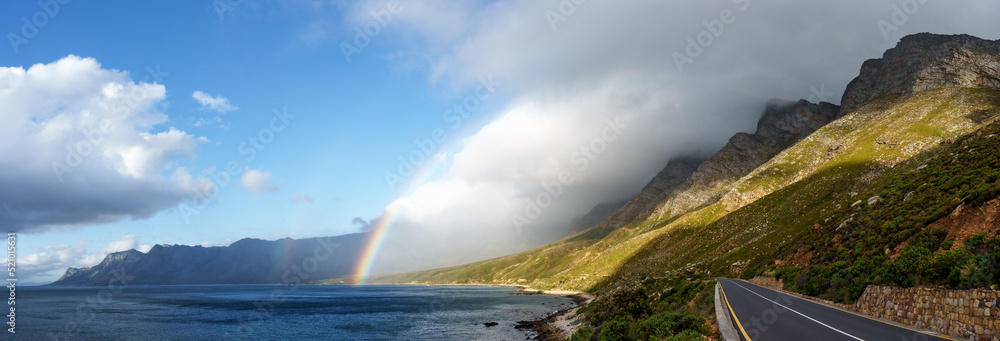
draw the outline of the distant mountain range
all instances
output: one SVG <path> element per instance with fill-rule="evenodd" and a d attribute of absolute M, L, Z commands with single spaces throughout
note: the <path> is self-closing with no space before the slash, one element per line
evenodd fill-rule
<path fill-rule="evenodd" d="M 225 284 L 297 284 L 310 282 L 320 279 L 349 276 L 368 234 L 359 233 L 333 237 L 309 238 L 296 240 L 288 238 L 272 241 L 248 238 L 237 241 L 228 246 L 211 247 L 176 245 L 156 245 L 147 253 L 131 250 L 108 254 L 100 264 L 87 268 L 69 268 L 61 278 L 49 285 L 66 286 L 99 286 L 111 283 L 133 285 Z"/>

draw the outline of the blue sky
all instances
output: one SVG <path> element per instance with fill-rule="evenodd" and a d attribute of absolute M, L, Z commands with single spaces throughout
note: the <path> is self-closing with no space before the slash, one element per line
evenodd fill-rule
<path fill-rule="evenodd" d="M 224 245 L 244 237 L 269 239 L 357 233 L 356 217 L 375 222 L 389 206 L 399 211 L 380 269 L 387 271 L 443 266 L 522 251 L 558 238 L 571 221 L 597 204 L 625 199 L 640 189 L 673 156 L 711 153 L 737 131 L 751 131 L 767 98 L 828 100 L 835 103 L 864 60 L 877 57 L 904 35 L 917 32 L 966 33 L 997 40 L 996 5 L 986 1 L 956 7 L 927 3 L 887 31 L 879 22 L 891 22 L 901 1 L 848 1 L 835 4 L 782 1 L 770 3 L 730 0 L 683 3 L 655 1 L 589 2 L 568 6 L 561 0 L 445 1 L 292 1 L 174 2 L 142 1 L 51 1 L 0 4 L 0 68 L 0 84 L 10 89 L 0 102 L 12 131 L 3 130 L 0 183 L 6 188 L 0 220 L 21 234 L 19 244 L 27 282 L 55 280 L 68 266 L 92 266 L 110 252 L 159 244 Z M 117 126 L 104 145 L 61 182 L 50 170 L 83 135 L 96 118 L 111 117 Z M 385 177 L 420 148 L 414 141 L 432 138 L 436 128 L 445 133 L 444 143 L 427 157 L 430 171 L 409 186 L 389 186 Z M 736 16 L 690 63 L 678 68 L 675 56 L 727 9 Z M 296 116 L 250 161 L 240 147 L 247 139 L 269 129 L 275 110 Z M 127 89 L 148 89 L 120 122 L 102 109 L 119 97 L 108 95 L 108 84 Z M 565 173 L 575 175 L 529 225 L 516 220 Z M 224 187 L 211 180 L 210 172 L 225 169 L 231 160 L 245 173 Z M 186 218 L 182 211 L 206 187 L 213 193 L 209 206 Z M 342 51 L 365 28 L 379 31 L 348 60 Z M 616 139 L 601 134 L 614 121 L 630 122 Z M 467 119 L 456 125 L 454 106 L 476 104 Z M 578 151 L 604 145 L 581 167 Z M 486 94 L 483 82 L 494 84 Z"/>
<path fill-rule="evenodd" d="M 50 64 L 69 55 L 95 59 L 103 69 L 125 70 L 133 81 L 163 84 L 167 91 L 162 110 L 170 118 L 152 130 L 157 131 L 172 127 L 211 141 L 199 145 L 194 158 L 181 158 L 173 165 L 195 170 L 222 168 L 235 159 L 244 167 L 269 173 L 278 192 L 254 194 L 236 184 L 221 189 L 208 208 L 187 220 L 174 208 L 161 211 L 149 218 L 79 227 L 58 228 L 25 234 L 20 240 L 23 256 L 32 249 L 54 244 L 75 245 L 82 238 L 92 250 L 133 234 L 140 246 L 160 243 L 201 244 L 224 244 L 249 235 L 267 239 L 345 234 L 359 231 L 351 219 L 375 217 L 399 192 L 388 187 L 383 173 L 398 168 L 396 156 L 413 151 L 413 139 L 426 138 L 434 128 L 450 126 L 440 118 L 443 111 L 465 95 L 461 88 L 428 86 L 425 73 L 389 68 L 384 61 L 385 47 L 396 43 L 391 35 L 381 35 L 348 62 L 336 43 L 315 43 L 301 37 L 309 9 L 297 5 L 255 4 L 248 1 L 221 13 L 209 2 L 158 2 L 109 1 L 60 3 L 57 13 L 25 44 L 2 44 L 0 66 L 27 68 L 37 63 Z M 237 150 L 240 143 L 267 127 L 275 109 L 283 109 L 296 117 L 252 162 Z M 6 4 L 0 14 L 4 30 L 23 36 L 21 17 L 31 18 L 44 10 L 34 2 Z M 204 108 L 191 95 L 197 91 L 224 98 L 238 109 L 223 113 Z M 292 202 L 292 190 L 313 201 Z M 338 33 L 346 41 L 352 37 L 349 26 Z M 332 10 L 323 13 L 335 19 L 345 14 Z"/>

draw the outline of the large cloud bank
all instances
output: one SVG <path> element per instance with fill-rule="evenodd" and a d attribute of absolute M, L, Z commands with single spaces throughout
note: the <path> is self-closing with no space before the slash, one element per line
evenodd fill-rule
<path fill-rule="evenodd" d="M 212 193 L 212 184 L 208 179 L 194 177 L 185 168 L 178 166 L 177 161 L 194 157 L 198 144 L 208 141 L 171 127 L 161 127 L 168 119 L 162 112 L 165 90 L 163 85 L 153 82 L 134 82 L 126 72 L 101 68 L 96 60 L 72 55 L 48 64 L 37 64 L 25 69 L 21 67 L 0 67 L 0 165 L 0 224 L 13 231 L 38 231 L 51 228 L 106 223 L 128 218 L 135 219 L 144 218 L 202 193 Z"/>

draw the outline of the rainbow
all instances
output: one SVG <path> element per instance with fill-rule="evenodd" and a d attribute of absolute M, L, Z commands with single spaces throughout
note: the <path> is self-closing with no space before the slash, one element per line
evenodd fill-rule
<path fill-rule="evenodd" d="M 395 205 L 389 205 L 375 223 L 374 227 L 369 233 L 368 237 L 363 246 L 360 254 L 354 266 L 352 273 L 353 284 L 358 285 L 364 285 L 370 275 L 375 262 L 393 223 L 397 219 L 398 210 Z M 427 160 L 415 170 L 403 185 L 403 190 L 399 192 L 404 195 L 413 191 L 417 187 L 436 173 L 433 171 L 440 162 L 435 162 L 431 160 Z M 447 148 L 451 147 L 447 142 L 438 148 L 441 150 L 448 150 Z"/>
<path fill-rule="evenodd" d="M 374 263 L 396 216 L 397 209 L 391 205 L 379 219 L 374 227 L 370 232 L 367 240 L 364 244 L 362 251 L 353 271 L 354 285 L 364 285 L 370 273 Z"/>

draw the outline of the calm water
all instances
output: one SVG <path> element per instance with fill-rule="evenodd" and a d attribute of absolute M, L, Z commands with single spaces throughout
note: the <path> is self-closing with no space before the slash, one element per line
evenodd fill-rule
<path fill-rule="evenodd" d="M 482 287 L 368 286 L 360 287 L 337 286 L 167 286 L 112 288 L 75 288 L 27 287 L 17 288 L 16 340 L 242 340 L 246 339 L 283 340 L 523 340 L 528 335 L 513 328 L 517 321 L 537 318 L 572 304 L 568 298 L 545 295 L 515 295 L 510 288 Z M 498 322 L 499 326 L 485 327 L 484 322 Z M 4 331 L 4 340 L 12 335 Z"/>

